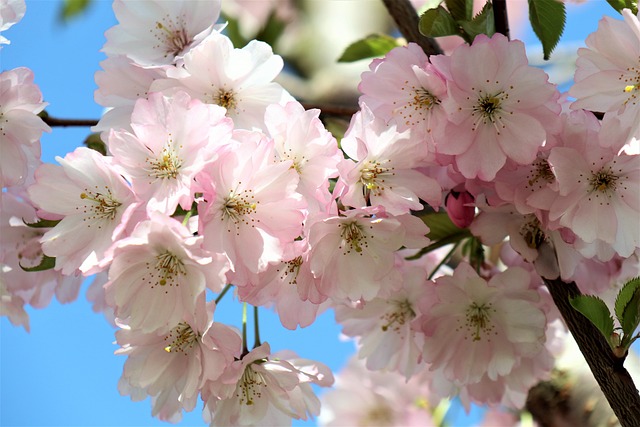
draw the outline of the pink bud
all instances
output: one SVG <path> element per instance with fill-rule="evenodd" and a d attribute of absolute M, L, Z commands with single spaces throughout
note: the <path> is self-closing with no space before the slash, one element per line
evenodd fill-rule
<path fill-rule="evenodd" d="M 446 210 L 452 222 L 457 226 L 461 228 L 465 228 L 469 226 L 474 219 L 475 213 L 474 197 L 467 191 L 460 192 L 451 190 L 445 200 Z"/>

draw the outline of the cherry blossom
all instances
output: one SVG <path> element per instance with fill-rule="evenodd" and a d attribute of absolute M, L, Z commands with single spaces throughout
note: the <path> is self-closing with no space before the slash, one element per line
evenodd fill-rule
<path fill-rule="evenodd" d="M 185 2 L 165 1 L 153 1 L 141 2 L 134 0 L 114 0 L 113 9 L 119 24 L 109 29 L 105 34 L 107 41 L 101 50 L 110 56 L 121 54 L 127 56 L 138 64 L 147 67 L 170 65 L 174 64 L 185 54 L 200 43 L 206 36 L 216 29 L 215 24 L 220 14 L 220 0 L 197 0 Z"/>
<path fill-rule="evenodd" d="M 445 80 L 431 64 L 421 47 L 414 43 L 410 43 L 405 46 L 394 48 L 382 59 L 373 60 L 369 71 L 362 73 L 362 80 L 358 87 L 361 92 L 360 102 L 368 105 L 375 115 L 390 124 L 395 124 L 400 132 L 411 128 L 411 138 L 422 142 L 427 141 L 429 152 L 435 151 L 434 141 L 439 141 L 448 118 L 441 102 L 448 96 Z"/>
<path fill-rule="evenodd" d="M 163 91 L 169 88 L 179 88 L 186 91 L 193 97 L 200 99 L 206 103 L 216 104 L 226 108 L 228 116 L 232 118 L 236 127 L 244 129 L 264 129 L 264 116 L 266 107 L 270 104 L 284 104 L 294 99 L 279 84 L 272 81 L 280 72 L 283 66 L 282 57 L 273 54 L 271 47 L 265 43 L 253 40 L 241 49 L 234 49 L 232 43 L 225 35 L 214 32 L 184 56 L 184 68 L 167 70 L 168 79 L 156 80 L 151 87 L 151 91 Z"/>
<path fill-rule="evenodd" d="M 544 313 L 534 305 L 539 299 L 538 292 L 529 289 L 529 274 L 523 269 L 513 267 L 493 276 L 488 282 L 477 274 L 469 264 L 463 263 L 456 268 L 452 276 L 443 276 L 435 280 L 437 299 L 422 321 L 425 338 L 423 357 L 432 370 L 442 370 L 444 377 L 462 384 L 474 384 L 485 376 L 494 381 L 510 374 L 522 356 L 536 355 L 543 347 L 546 321 Z"/>
<path fill-rule="evenodd" d="M 25 183 L 27 179 L 40 162 L 40 137 L 43 131 L 52 131 L 37 114 L 41 112 L 48 104 L 42 100 L 42 95 L 39 88 L 34 82 L 33 72 L 27 68 L 17 68 L 12 70 L 5 71 L 0 74 L 0 126 L 0 181 L 2 187 L 13 186 Z"/>
<path fill-rule="evenodd" d="M 204 202 L 198 204 L 200 230 L 204 237 L 204 247 L 211 251 L 224 254 L 231 264 L 230 282 L 240 286 L 249 283 L 249 278 L 265 270 L 269 264 L 281 261 L 285 244 L 292 242 L 301 235 L 305 203 L 300 194 L 295 191 L 298 185 L 299 177 L 290 161 L 274 163 L 273 141 L 265 139 L 263 135 L 251 133 L 236 133 L 239 143 L 219 157 L 217 161 L 208 166 L 196 179 L 202 185 Z"/>
<path fill-rule="evenodd" d="M 2 0 L 0 3 L 0 33 L 7 30 L 22 19 L 26 11 L 26 7 L 25 0 Z M 10 41 L 0 34 L 0 49 L 2 49 L 2 44 L 10 44 Z"/>
<path fill-rule="evenodd" d="M 198 309 L 188 315 L 169 330 L 163 333 L 146 333 L 123 324 L 116 334 L 117 342 L 121 347 L 115 354 L 127 356 L 119 386 L 121 394 L 130 394 L 135 401 L 137 395 L 149 395 L 154 397 L 154 415 L 164 420 L 179 420 L 182 410 L 191 411 L 195 406 L 199 392 L 206 382 L 218 379 L 240 354 L 241 348 L 241 338 L 238 332 L 226 325 L 211 321 L 211 314 L 214 310 L 213 305 L 205 308 L 204 297 L 200 299 Z"/>
<path fill-rule="evenodd" d="M 186 313 L 194 313 L 197 299 L 202 296 L 207 287 L 216 292 L 220 292 L 225 284 L 226 263 L 221 256 L 212 258 L 201 249 L 202 236 L 195 237 L 177 221 L 161 214 L 152 214 L 150 220 L 139 223 L 130 236 L 117 242 L 114 249 L 113 260 L 109 270 L 109 282 L 105 284 L 106 301 L 115 309 L 116 316 L 131 327 L 147 332 L 165 329 L 180 322 Z"/>
<path fill-rule="evenodd" d="M 271 355 L 269 343 L 264 343 L 234 362 L 225 372 L 220 381 L 225 385 L 221 388 L 213 387 L 210 394 L 203 392 L 203 400 L 205 400 L 205 419 L 209 419 L 212 425 L 290 425 L 292 418 L 306 420 L 311 416 L 319 415 L 320 403 L 310 384 L 327 387 L 333 384 L 333 376 L 328 368 L 320 363 L 298 358 L 293 354 Z M 228 391 L 226 395 L 218 390 Z M 220 399 L 216 399 L 216 392 Z"/>
<path fill-rule="evenodd" d="M 529 164 L 535 159 L 538 149 L 544 145 L 548 132 L 556 128 L 560 107 L 557 101 L 559 95 L 554 85 L 548 83 L 548 76 L 541 70 L 528 65 L 523 42 L 510 41 L 500 33 L 490 38 L 481 34 L 475 38 L 472 45 L 461 45 L 449 56 L 432 56 L 431 60 L 437 70 L 446 76 L 449 96 L 443 103 L 450 118 L 445 130 L 445 139 L 436 145 L 438 153 L 454 156 L 457 168 L 467 178 L 477 178 L 490 182 L 508 161 L 518 164 Z"/>
<path fill-rule="evenodd" d="M 152 211 L 156 210 L 169 215 L 173 213 L 178 205 L 188 211 L 193 203 L 195 190 L 192 188 L 195 176 L 203 170 L 206 164 L 214 160 L 217 155 L 216 149 L 222 146 L 231 139 L 233 123 L 225 117 L 223 108 L 214 105 L 204 104 L 196 99 L 191 99 L 185 92 L 177 92 L 171 97 L 165 97 L 159 93 L 151 93 L 147 99 L 141 99 L 136 102 L 131 119 L 132 133 L 124 131 L 111 131 L 108 140 L 108 145 L 116 163 L 120 164 L 131 179 L 133 191 L 141 198 L 147 200 L 147 210 Z"/>
<path fill-rule="evenodd" d="M 606 112 L 603 126 L 608 126 L 610 120 L 616 119 L 621 122 L 614 125 L 628 130 L 628 138 L 601 141 L 601 144 L 611 145 L 617 150 L 632 138 L 640 138 L 640 61 L 640 28 L 639 15 L 635 17 L 629 9 L 622 9 L 623 22 L 604 15 L 596 31 L 587 37 L 586 42 L 587 47 L 579 49 L 576 63 L 575 84 L 569 89 L 569 94 L 577 99 L 570 108 Z"/>
<path fill-rule="evenodd" d="M 124 231 L 133 213 L 140 203 L 125 180 L 112 166 L 111 158 L 103 156 L 88 148 L 80 147 L 63 158 L 55 158 L 61 165 L 43 164 L 35 171 L 36 183 L 28 188 L 28 193 L 35 206 L 39 208 L 38 216 L 42 218 L 61 220 L 55 227 L 43 235 L 41 240 L 43 252 L 47 255 L 56 258 L 56 270 L 61 270 L 63 274 L 73 274 L 78 268 L 85 276 L 103 269 L 99 264 L 108 258 L 107 251 Z"/>

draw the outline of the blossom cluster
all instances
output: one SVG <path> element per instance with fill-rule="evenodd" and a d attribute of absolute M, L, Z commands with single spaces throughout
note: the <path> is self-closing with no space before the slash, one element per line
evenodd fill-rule
<path fill-rule="evenodd" d="M 327 396 L 326 426 L 352 419 L 354 425 L 431 423 L 435 401 L 458 394 L 466 407 L 473 403 L 522 408 L 529 388 L 550 375 L 562 327 L 542 279 L 575 280 L 584 291 L 601 292 L 638 271 L 640 250 L 640 155 L 639 151 L 640 35 L 638 17 L 623 10 L 624 22 L 606 18 L 581 52 L 570 102 L 550 83 L 545 72 L 529 65 L 523 42 L 481 35 L 445 55 L 428 56 L 415 43 L 393 49 L 362 73 L 360 105 L 339 143 L 321 122 L 319 109 L 306 109 L 276 80 L 284 65 L 268 44 L 254 40 L 237 49 L 218 24 L 220 0 L 170 2 L 114 0 L 113 8 L 119 23 L 107 31 L 95 100 L 108 109 L 95 128 L 105 143 L 106 155 L 82 146 L 51 165 L 39 162 L 39 137 L 50 128 L 36 115 L 46 106 L 28 68 L 11 69 L 0 74 L 2 153 L 2 310 L 14 323 L 29 326 L 23 305 L 44 306 L 54 293 L 63 301 L 74 299 L 83 276 L 96 275 L 91 297 L 117 324 L 118 353 L 127 356 L 118 390 L 136 400 L 151 396 L 154 416 L 175 423 L 202 399 L 205 419 L 213 425 L 281 425 L 320 414 L 320 403 L 311 386 L 331 387 L 334 378 L 327 366 L 287 352 L 272 353 L 267 341 L 248 348 L 245 332 L 214 320 L 217 307 L 230 286 L 242 303 L 275 309 L 285 329 L 309 326 L 324 309 L 332 307 L 345 335 L 356 338 L 360 362 L 353 362 L 334 393 Z M 466 238 L 466 260 L 455 260 L 457 244 L 447 247 L 425 223 L 436 216 Z M 392 398 L 413 410 L 395 413 L 379 388 L 405 381 L 424 399 L 416 401 L 409 386 Z M 346 405 L 339 395 L 370 372 L 371 387 L 360 389 L 357 406 Z M 38 269 L 47 261 L 52 269 L 23 273 L 23 267 Z M 493 248 L 493 260 L 481 255 L 482 245 Z M 592 111 L 605 112 L 601 122 Z"/>

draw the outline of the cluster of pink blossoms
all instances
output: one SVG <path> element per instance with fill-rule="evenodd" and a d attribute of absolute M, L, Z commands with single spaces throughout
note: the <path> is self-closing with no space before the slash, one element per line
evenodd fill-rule
<path fill-rule="evenodd" d="M 560 325 L 541 278 L 575 280 L 585 292 L 608 289 L 638 268 L 640 249 L 640 155 L 637 148 L 640 82 L 638 18 L 625 11 L 623 21 L 605 20 L 580 54 L 573 103 L 565 102 L 542 70 L 529 66 L 523 43 L 496 34 L 456 48 L 451 55 L 426 56 L 416 44 L 395 48 L 362 75 L 360 107 L 340 143 L 324 127 L 317 110 L 306 110 L 275 80 L 284 64 L 267 43 L 255 41 L 236 49 L 217 25 L 221 1 L 160 2 L 114 1 L 119 24 L 109 30 L 103 51 L 108 55 L 97 75 L 96 101 L 109 109 L 98 124 L 108 155 L 82 147 L 51 164 L 39 164 L 39 136 L 47 127 L 36 115 L 45 105 L 28 69 L 10 70 L 0 75 L 2 163 L 2 308 L 14 323 L 28 325 L 23 304 L 39 305 L 55 292 L 60 300 L 74 299 L 82 276 L 98 274 L 91 296 L 117 323 L 118 353 L 128 356 L 118 389 L 136 401 L 151 395 L 154 417 L 176 422 L 202 398 L 205 419 L 213 425 L 281 425 L 320 414 L 320 403 L 311 386 L 331 386 L 334 377 L 326 366 L 285 352 L 272 354 L 268 342 L 249 350 L 244 336 L 231 326 L 214 321 L 216 306 L 230 285 L 241 302 L 275 309 L 286 329 L 309 326 L 321 311 L 332 307 L 345 335 L 356 338 L 361 364 L 353 363 L 355 380 L 345 373 L 343 388 L 373 371 L 370 388 L 360 386 L 357 405 L 345 405 L 337 391 L 327 396 L 327 426 L 350 419 L 355 423 L 430 423 L 432 402 L 458 394 L 467 407 L 471 402 L 522 408 L 529 388 L 550 374 Z M 430 230 L 420 216 L 443 208 L 457 227 L 466 228 L 484 245 L 496 247 L 509 237 L 497 256 L 505 269 L 476 257 L 447 268 L 448 250 L 428 251 Z M 404 394 L 393 399 L 414 409 L 400 413 L 380 403 L 399 375 L 425 397 L 417 402 Z M 587 82 L 627 61 L 637 62 L 600 87 Z M 51 270 L 24 274 L 20 267 L 37 266 L 41 259 L 56 263 Z M 606 112 L 602 123 L 582 107 Z M 621 52 L 600 49 L 615 38 Z M 50 228 L 27 227 L 40 220 Z"/>

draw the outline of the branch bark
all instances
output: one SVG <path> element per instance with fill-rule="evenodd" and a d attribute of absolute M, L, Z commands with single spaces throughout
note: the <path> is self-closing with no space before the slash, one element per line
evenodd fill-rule
<path fill-rule="evenodd" d="M 41 116 L 42 120 L 51 127 L 57 126 L 58 127 L 91 127 L 97 125 L 98 120 L 92 119 L 62 119 L 49 116 L 45 114 Z"/>
<path fill-rule="evenodd" d="M 586 318 L 571 306 L 570 299 L 582 294 L 574 282 L 566 283 L 559 279 L 543 279 L 567 326 L 575 339 L 594 376 L 611 407 L 623 427 L 640 427 L 640 395 L 629 373 L 623 366 L 623 359 L 615 357 L 608 344 L 598 329 Z"/>
<path fill-rule="evenodd" d="M 506 0 L 492 0 L 493 9 L 494 15 L 494 19 L 495 29 L 497 33 L 501 33 L 509 39 L 510 39 L 508 19 L 507 15 L 507 11 Z"/>
<path fill-rule="evenodd" d="M 393 18 L 401 33 L 406 38 L 408 42 L 414 42 L 421 46 L 424 51 L 427 55 L 442 54 L 443 52 L 437 42 L 433 39 L 422 35 L 419 31 L 419 17 L 409 0 L 382 0 L 389 13 Z"/>

